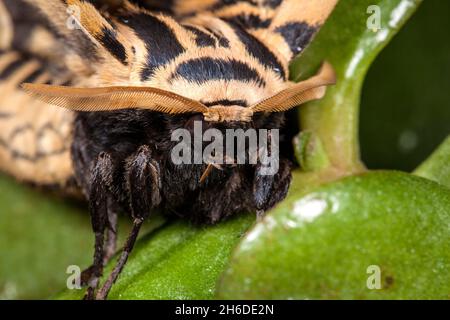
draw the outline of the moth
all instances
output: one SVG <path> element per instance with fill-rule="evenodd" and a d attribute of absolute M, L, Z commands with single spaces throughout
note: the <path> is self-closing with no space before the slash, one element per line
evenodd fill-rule
<path fill-rule="evenodd" d="M 87 199 L 95 238 L 93 265 L 83 273 L 87 299 L 106 299 L 109 291 L 124 267 L 143 222 L 157 209 L 167 214 L 212 224 L 241 211 L 265 212 L 286 196 L 291 178 L 291 161 L 282 155 L 278 161 L 279 169 L 274 175 L 262 175 L 260 163 L 252 164 L 214 166 L 210 163 L 192 164 L 173 164 L 169 153 L 175 144 L 170 133 L 179 128 L 193 130 L 194 122 L 201 122 L 204 128 L 214 128 L 222 131 L 233 128 L 273 130 L 283 128 L 286 121 L 286 111 L 311 100 L 323 98 L 326 87 L 335 83 L 335 73 L 326 61 L 316 75 L 299 83 L 289 82 L 289 64 L 310 42 L 334 8 L 337 0 L 164 0 L 116 1 L 58 0 L 0 0 L 0 169 L 28 183 L 60 190 L 70 195 L 79 195 Z M 119 212 L 128 213 L 134 224 L 115 267 L 102 287 L 98 288 L 104 266 L 116 251 L 117 216 Z"/>

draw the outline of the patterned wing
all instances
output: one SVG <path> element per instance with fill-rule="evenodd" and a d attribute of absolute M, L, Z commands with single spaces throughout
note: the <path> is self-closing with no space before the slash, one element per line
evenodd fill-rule
<path fill-rule="evenodd" d="M 39 14 L 35 8 L 21 0 L 0 0 L 0 170 L 8 173 L 20 180 L 32 183 L 40 186 L 59 187 L 66 192 L 72 193 L 74 184 L 70 150 L 73 113 L 69 111 L 55 108 L 37 100 L 24 93 L 20 88 L 21 83 L 26 82 L 38 84 L 69 84 L 70 74 L 59 64 L 62 60 L 63 53 L 61 43 L 58 43 L 55 31 L 43 16 Z"/>

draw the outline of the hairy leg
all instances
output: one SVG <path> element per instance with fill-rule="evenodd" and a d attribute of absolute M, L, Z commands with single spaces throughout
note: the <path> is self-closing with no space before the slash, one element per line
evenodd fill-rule
<path fill-rule="evenodd" d="M 93 299 L 95 290 L 98 285 L 99 278 L 101 277 L 103 270 L 105 255 L 105 250 L 104 243 L 105 233 L 108 223 L 108 198 L 112 196 L 109 193 L 108 187 L 112 178 L 112 171 L 113 167 L 110 155 L 102 151 L 98 156 L 91 173 L 91 185 L 89 193 L 89 209 L 91 218 L 91 222 L 95 237 L 94 261 L 92 266 L 84 272 L 84 280 L 88 283 L 88 288 L 84 299 Z"/>
<path fill-rule="evenodd" d="M 118 213 L 119 211 L 117 203 L 110 197 L 108 200 L 108 218 L 106 236 L 105 251 L 104 262 L 104 266 L 109 262 L 115 253 L 117 248 L 117 233 Z"/>
<path fill-rule="evenodd" d="M 253 186 L 253 191 L 254 203 L 257 213 L 258 218 L 261 218 L 264 213 L 275 205 L 275 204 L 284 199 L 287 194 L 291 179 L 291 163 L 285 159 L 281 159 L 279 165 L 279 169 L 277 173 L 273 175 L 262 175 L 262 166 L 258 164 L 256 168 Z"/>
<path fill-rule="evenodd" d="M 161 202 L 161 197 L 160 192 L 161 186 L 160 171 L 158 163 L 151 158 L 151 150 L 146 146 L 141 146 L 134 156 L 129 157 L 127 162 L 126 175 L 127 187 L 129 195 L 131 213 L 133 218 L 133 227 L 124 246 L 120 257 L 114 269 L 103 286 L 97 294 L 96 298 L 100 300 L 106 299 L 112 286 L 115 282 L 123 269 L 133 248 L 143 222 L 148 217 L 150 210 Z"/>

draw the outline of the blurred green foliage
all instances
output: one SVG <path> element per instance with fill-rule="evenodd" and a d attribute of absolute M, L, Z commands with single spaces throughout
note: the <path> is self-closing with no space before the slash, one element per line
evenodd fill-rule
<path fill-rule="evenodd" d="M 434 1 L 423 1 L 419 9 L 373 63 L 366 78 L 361 101 L 360 138 L 363 162 L 370 168 L 395 169 L 410 171 L 420 164 L 450 133 L 450 43 L 449 39 L 450 21 L 450 1 Z"/>
<path fill-rule="evenodd" d="M 93 238 L 88 217 L 85 208 L 67 204 L 63 200 L 32 190 L 26 186 L 20 185 L 8 178 L 1 176 L 0 181 L 0 299 L 23 299 L 44 298 L 50 295 L 66 283 L 66 270 L 69 265 L 79 265 L 88 266 L 91 259 L 92 244 Z"/>

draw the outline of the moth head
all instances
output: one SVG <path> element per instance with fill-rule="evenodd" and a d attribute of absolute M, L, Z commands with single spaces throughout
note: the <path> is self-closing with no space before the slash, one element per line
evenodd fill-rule
<path fill-rule="evenodd" d="M 252 118 L 253 114 L 252 109 L 236 105 L 228 106 L 222 106 L 218 105 L 220 106 L 215 106 L 209 107 L 207 111 L 203 113 L 205 121 L 210 122 L 230 122 L 234 121 L 245 122 L 250 122 Z"/>
<path fill-rule="evenodd" d="M 269 113 L 285 111 L 309 101 L 322 98 L 326 92 L 326 87 L 335 83 L 336 77 L 333 68 L 329 63 L 325 62 L 316 75 L 304 81 L 297 83 L 291 83 L 288 88 L 249 107 L 237 105 L 220 105 L 208 106 L 198 101 L 164 90 L 156 88 L 123 86 L 124 87 L 82 88 L 78 88 L 36 84 L 23 84 L 24 90 L 30 94 L 47 103 L 75 111 L 86 112 L 101 112 L 125 109 L 143 109 L 170 114 L 202 113 L 206 122 L 250 122 L 255 112 Z"/>

